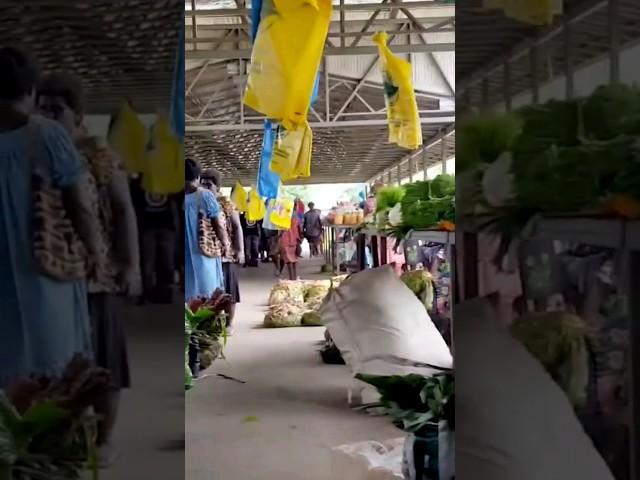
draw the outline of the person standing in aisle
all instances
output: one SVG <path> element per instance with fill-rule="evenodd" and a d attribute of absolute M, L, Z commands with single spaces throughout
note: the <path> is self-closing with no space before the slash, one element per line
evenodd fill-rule
<path fill-rule="evenodd" d="M 138 214 L 138 222 L 140 233 L 140 241 L 142 257 L 143 301 L 168 304 L 173 302 L 173 286 L 175 282 L 175 254 L 179 217 L 177 195 L 147 193 L 142 186 L 142 177 L 140 176 L 132 180 L 131 186 L 133 200 Z"/>
<path fill-rule="evenodd" d="M 44 167 L 40 172 L 64 198 L 68 217 L 88 251 L 91 262 L 99 265 L 100 253 L 97 218 L 93 215 L 89 192 L 91 182 L 85 164 L 64 128 L 51 120 L 33 115 L 34 101 L 39 70 L 36 62 L 22 50 L 3 46 L 0 50 L 0 182 L 0 206 L 3 220 L 0 224 L 0 300 L 3 318 L 0 337 L 0 389 L 4 389 L 17 380 L 32 375 L 59 375 L 77 353 L 91 359 L 93 355 L 91 328 L 88 309 L 86 279 L 60 280 L 45 274 L 34 259 L 35 248 L 42 252 L 51 251 L 52 243 L 37 244 L 33 242 L 33 220 L 37 215 L 47 224 L 54 227 L 49 233 L 55 236 L 55 219 L 46 217 L 46 212 L 34 210 L 32 178 L 34 160 Z"/>
<path fill-rule="evenodd" d="M 297 263 L 299 258 L 297 252 L 302 236 L 302 227 L 298 219 L 298 216 L 294 213 L 292 217 L 291 225 L 289 230 L 282 231 L 279 236 L 280 256 L 281 254 L 280 274 L 282 271 L 285 264 L 288 270 L 289 280 L 298 280 L 297 269 Z"/>
<path fill-rule="evenodd" d="M 222 211 L 226 231 L 231 243 L 231 253 L 222 257 L 222 265 L 224 277 L 225 291 L 230 298 L 229 308 L 226 312 L 227 316 L 227 330 L 228 335 L 233 335 L 233 323 L 235 316 L 236 306 L 240 301 L 240 296 L 239 285 L 237 275 L 237 264 L 244 264 L 244 237 L 239 214 L 237 210 L 231 201 L 220 193 L 221 182 L 219 174 L 214 171 L 210 170 L 203 173 L 201 182 L 203 186 L 216 195 Z"/>
<path fill-rule="evenodd" d="M 207 233 L 200 231 L 200 220 L 210 220 L 215 234 L 222 245 L 223 251 L 229 251 L 229 239 L 224 226 L 224 218 L 219 203 L 213 193 L 201 187 L 201 171 L 199 165 L 193 159 L 187 159 L 185 167 L 185 193 L 184 197 L 185 215 L 185 302 L 200 297 L 209 298 L 218 289 L 224 289 L 224 277 L 222 267 L 222 256 L 207 256 L 200 249 L 200 235 Z"/>
<path fill-rule="evenodd" d="M 320 252 L 320 245 L 322 237 L 323 229 L 320 210 L 316 209 L 314 203 L 310 202 L 308 205 L 309 210 L 305 213 L 303 227 L 304 236 L 308 242 L 310 247 L 310 253 L 311 257 L 319 256 Z"/>
<path fill-rule="evenodd" d="M 92 185 L 93 214 L 99 221 L 98 232 L 101 238 L 104 258 L 100 269 L 94 269 L 89 276 L 89 309 L 93 328 L 94 350 L 97 365 L 108 370 L 111 377 L 111 390 L 107 398 L 100 398 L 94 407 L 96 412 L 102 419 L 98 425 L 97 445 L 100 449 L 100 462 L 107 467 L 116 459 L 112 444 L 112 434 L 116 423 L 122 390 L 130 388 L 130 375 L 125 333 L 122 318 L 121 293 L 134 298 L 141 291 L 138 233 L 135 214 L 129 190 L 128 179 L 125 169 L 115 152 L 96 138 L 90 136 L 83 131 L 84 95 L 80 80 L 68 74 L 57 73 L 46 76 L 40 83 L 37 94 L 38 107 L 45 115 L 59 122 L 69 133 L 83 157 L 93 180 Z"/>
<path fill-rule="evenodd" d="M 246 218 L 246 214 L 243 213 L 240 217 L 241 224 L 244 236 L 245 260 L 245 267 L 258 267 L 259 263 L 258 256 L 259 258 L 259 248 L 260 238 L 262 234 L 259 222 L 249 221 Z"/>

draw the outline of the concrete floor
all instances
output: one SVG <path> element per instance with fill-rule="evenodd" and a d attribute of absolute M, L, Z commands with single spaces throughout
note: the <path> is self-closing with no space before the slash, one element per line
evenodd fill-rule
<path fill-rule="evenodd" d="M 218 361 L 199 379 L 196 388 L 186 394 L 185 416 L 186 452 L 185 478 L 193 480 L 348 480 L 334 478 L 331 473 L 330 448 L 347 443 L 366 440 L 384 440 L 402 436 L 386 419 L 372 417 L 351 410 L 347 404 L 347 388 L 350 382 L 349 370 L 344 366 L 330 366 L 322 363 L 317 352 L 325 328 L 312 327 L 274 330 L 260 328 L 269 292 L 275 280 L 270 264 L 260 268 L 244 270 L 241 275 L 242 302 L 239 308 L 235 335 L 231 338 L 225 352 L 227 359 Z M 302 278 L 316 277 L 321 264 L 307 260 L 302 262 L 299 272 Z M 219 373 L 244 381 L 244 384 L 218 377 Z"/>

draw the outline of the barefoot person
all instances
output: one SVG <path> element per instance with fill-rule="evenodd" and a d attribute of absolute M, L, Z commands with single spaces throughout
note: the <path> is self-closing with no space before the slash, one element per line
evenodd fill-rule
<path fill-rule="evenodd" d="M 304 214 L 304 224 L 303 229 L 304 235 L 309 244 L 310 250 L 310 256 L 313 257 L 320 255 L 320 245 L 322 237 L 323 229 L 320 210 L 316 209 L 314 203 L 310 202 L 308 205 L 309 210 Z"/>
<path fill-rule="evenodd" d="M 298 255 L 297 251 L 299 247 L 302 236 L 301 226 L 297 216 L 295 213 L 292 217 L 291 225 L 290 229 L 280 233 L 279 240 L 281 263 L 280 272 L 285 264 L 287 268 L 289 279 L 294 280 L 298 279 L 297 270 Z"/>

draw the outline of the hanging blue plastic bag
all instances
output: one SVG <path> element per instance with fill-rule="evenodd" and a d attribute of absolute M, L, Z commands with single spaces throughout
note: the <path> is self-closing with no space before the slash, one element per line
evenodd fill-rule
<path fill-rule="evenodd" d="M 257 190 L 260 196 L 268 200 L 277 198 L 280 184 L 280 179 L 277 173 L 271 171 L 270 167 L 272 159 L 276 133 L 271 122 L 266 120 L 264 126 L 264 132 L 262 150 L 258 173 L 257 184 Z"/>
<path fill-rule="evenodd" d="M 252 0 L 252 6 L 251 19 L 252 23 L 251 34 L 251 38 L 253 41 L 256 37 L 261 18 L 262 0 Z"/>
<path fill-rule="evenodd" d="M 315 83 L 313 89 L 311 100 L 311 106 L 313 106 L 317 100 L 319 94 L 320 82 L 320 72 L 318 72 Z"/>

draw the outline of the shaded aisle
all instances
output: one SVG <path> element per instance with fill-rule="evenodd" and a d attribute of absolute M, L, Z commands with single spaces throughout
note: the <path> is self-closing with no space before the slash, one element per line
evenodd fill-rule
<path fill-rule="evenodd" d="M 257 269 L 243 270 L 241 276 L 241 293 L 243 302 L 239 308 L 235 334 L 231 339 L 225 352 L 227 360 L 218 360 L 198 381 L 195 389 L 187 393 L 185 426 L 186 434 L 186 477 L 192 480 L 327 480 L 331 478 L 329 448 L 354 441 L 390 439 L 402 435 L 383 418 L 374 418 L 350 410 L 346 403 L 346 392 L 351 379 L 347 367 L 325 365 L 320 361 L 317 343 L 323 339 L 324 328 L 312 327 L 274 330 L 260 328 L 269 292 L 275 281 L 271 264 Z M 302 278 L 313 277 L 310 273 L 319 271 L 319 264 L 306 260 L 299 265 Z M 218 372 L 242 381 L 246 384 L 217 377 Z"/>

